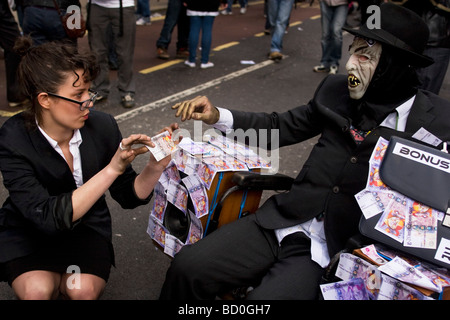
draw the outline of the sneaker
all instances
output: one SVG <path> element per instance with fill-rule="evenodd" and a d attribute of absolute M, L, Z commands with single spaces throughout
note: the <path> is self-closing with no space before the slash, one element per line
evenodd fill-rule
<path fill-rule="evenodd" d="M 162 48 L 158 47 L 157 50 L 157 56 L 158 58 L 166 60 L 170 58 L 170 56 L 167 51 L 167 48 Z"/>
<path fill-rule="evenodd" d="M 280 61 L 281 59 L 282 61 L 283 56 L 280 52 L 276 51 L 272 51 L 274 52 L 270 52 L 269 57 L 270 60 L 274 60 L 276 62 Z"/>
<path fill-rule="evenodd" d="M 17 108 L 25 106 L 29 101 L 29 99 L 24 99 L 26 100 L 15 102 L 9 101 L 8 104 L 9 107 L 13 108 Z"/>
<path fill-rule="evenodd" d="M 330 69 L 329 74 L 337 74 L 338 70 L 338 67 L 336 66 L 331 66 Z"/>
<path fill-rule="evenodd" d="M 223 15 L 232 15 L 232 11 L 228 11 L 225 9 L 226 10 L 222 10 L 220 13 Z"/>
<path fill-rule="evenodd" d="M 212 62 L 208 62 L 206 63 L 201 63 L 200 67 L 203 69 L 205 69 L 209 68 L 214 67 L 214 64 Z"/>
<path fill-rule="evenodd" d="M 103 101 L 107 99 L 107 95 L 104 95 L 99 93 L 95 98 L 95 102 L 99 102 Z"/>
<path fill-rule="evenodd" d="M 181 48 L 177 50 L 176 54 L 176 58 L 183 59 L 183 58 L 186 59 L 189 57 L 189 51 L 185 48 Z"/>
<path fill-rule="evenodd" d="M 126 96 L 122 96 L 122 100 L 121 102 L 123 107 L 126 108 L 131 108 L 135 106 L 135 102 L 132 93 L 129 92 L 124 95 Z"/>
<path fill-rule="evenodd" d="M 247 10 L 247 7 L 241 7 L 240 10 L 240 14 L 245 14 Z"/>
<path fill-rule="evenodd" d="M 149 25 L 151 24 L 150 17 L 141 17 L 136 21 L 136 25 Z"/>
<path fill-rule="evenodd" d="M 325 66 L 321 64 L 322 65 L 316 66 L 312 69 L 314 70 L 312 71 L 320 73 L 330 72 L 330 68 L 329 67 L 325 67 Z"/>
<path fill-rule="evenodd" d="M 196 66 L 195 62 L 191 62 L 188 60 L 187 60 L 183 63 L 186 65 L 190 67 L 191 68 L 195 68 Z"/>

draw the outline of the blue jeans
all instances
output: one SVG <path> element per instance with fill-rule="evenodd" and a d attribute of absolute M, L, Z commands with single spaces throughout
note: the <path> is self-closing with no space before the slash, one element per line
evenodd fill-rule
<path fill-rule="evenodd" d="M 212 29 L 215 17 L 216 16 L 190 16 L 190 22 L 189 45 L 189 62 L 195 62 L 197 49 L 199 38 L 200 30 L 202 34 L 201 45 L 201 63 L 207 63 L 209 60 L 209 55 L 211 47 L 212 39 Z"/>
<path fill-rule="evenodd" d="M 294 2 L 294 0 L 268 0 L 268 12 L 269 22 L 272 28 L 272 32 L 271 45 L 270 52 L 280 52 L 282 48 L 282 42 L 289 19 Z"/>
<path fill-rule="evenodd" d="M 56 9 L 48 7 L 27 6 L 24 10 L 23 29 L 24 34 L 32 36 L 34 46 L 35 45 L 40 45 L 44 43 L 59 40 L 66 39 L 67 37 L 66 33 L 63 27 L 58 13 Z"/>
<path fill-rule="evenodd" d="M 150 17 L 151 12 L 150 11 L 150 6 L 149 1 L 151 0 L 138 0 L 137 3 L 137 7 L 136 14 L 137 14 L 145 18 Z"/>
<path fill-rule="evenodd" d="M 189 28 L 189 18 L 186 14 L 186 8 L 183 4 L 183 0 L 169 0 L 165 18 L 163 26 L 161 30 L 159 39 L 157 40 L 156 45 L 159 48 L 163 48 L 167 49 L 171 41 L 171 36 L 174 28 L 177 24 L 178 35 L 177 46 L 176 44 L 177 49 L 182 49 L 188 47 Z"/>
<path fill-rule="evenodd" d="M 348 5 L 332 6 L 328 6 L 323 0 L 320 3 L 321 12 L 322 34 L 321 42 L 322 50 L 322 57 L 320 63 L 326 67 L 334 66 L 338 66 L 342 55 L 342 41 L 343 43 L 342 30 L 346 22 L 348 11 Z"/>
<path fill-rule="evenodd" d="M 231 12 L 232 11 L 232 7 L 234 0 L 227 0 L 227 3 L 228 5 L 226 9 L 227 12 Z M 248 0 L 239 0 L 240 7 L 242 8 L 247 6 L 248 2 Z"/>

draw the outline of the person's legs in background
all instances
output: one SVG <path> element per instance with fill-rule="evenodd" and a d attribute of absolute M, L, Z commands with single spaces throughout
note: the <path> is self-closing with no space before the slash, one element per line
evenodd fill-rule
<path fill-rule="evenodd" d="M 4 0 L 0 0 L 0 45 L 4 50 L 4 59 L 6 75 L 6 85 L 8 105 L 11 107 L 20 107 L 24 103 L 26 99 L 20 88 L 17 79 L 17 69 L 21 59 L 19 55 L 13 51 L 14 43 L 20 35 L 20 32 L 17 24 L 10 10 L 8 1 Z"/>
<path fill-rule="evenodd" d="M 211 48 L 212 38 L 212 33 L 213 25 L 215 17 L 213 16 L 205 16 L 203 17 L 202 18 L 202 37 L 201 46 L 202 50 L 201 55 L 201 67 L 204 68 L 212 67 L 214 65 L 210 62 L 209 61 L 209 57 Z"/>
<path fill-rule="evenodd" d="M 248 2 L 248 0 L 239 0 L 240 8 L 240 14 L 245 14 L 247 10 Z"/>
<path fill-rule="evenodd" d="M 150 9 L 150 5 L 149 0 L 138 0 L 137 2 L 137 6 L 136 15 L 139 17 L 136 21 L 136 25 L 150 25 L 151 23 L 150 16 L 151 14 Z"/>
<path fill-rule="evenodd" d="M 268 0 L 268 12 L 270 25 L 272 26 L 272 35 L 269 58 L 277 61 L 282 59 L 282 54 L 281 54 L 283 38 L 284 36 L 289 19 L 291 11 L 293 6 L 294 0 Z"/>
<path fill-rule="evenodd" d="M 156 43 L 157 50 L 157 54 L 158 58 L 163 59 L 169 59 L 170 57 L 167 51 L 171 40 L 172 33 L 174 28 L 179 22 L 179 18 L 184 7 L 184 15 L 186 10 L 182 3 L 182 0 L 169 0 L 167 8 L 163 26 L 161 30 L 160 35 Z M 178 28 L 178 36 L 180 40 L 180 28 Z M 188 37 L 188 34 L 185 36 Z"/>
<path fill-rule="evenodd" d="M 113 9 L 107 9 L 94 4 L 91 4 L 91 14 L 96 19 L 90 19 L 90 32 L 88 32 L 88 39 L 90 48 L 96 55 L 100 71 L 97 77 L 92 84 L 92 90 L 97 91 L 98 93 L 97 101 L 99 101 L 107 98 L 110 92 L 109 71 L 109 44 L 110 36 L 107 31 L 110 24 L 109 11 Z M 117 34 L 113 35 L 117 37 Z"/>
<path fill-rule="evenodd" d="M 426 68 L 421 68 L 417 70 L 421 88 L 432 92 L 436 94 L 439 94 L 442 85 L 448 68 L 450 56 L 450 48 L 434 47 L 429 46 L 425 48 L 424 54 L 434 59 L 434 63 Z"/>
<path fill-rule="evenodd" d="M 116 50 L 118 58 L 118 89 L 121 95 L 122 102 L 122 106 L 126 108 L 130 108 L 134 106 L 135 82 L 133 67 L 133 62 L 135 43 L 136 26 L 134 16 L 134 7 L 125 7 L 123 10 L 123 35 L 119 35 L 120 21 L 120 9 L 115 11 L 116 16 L 113 20 L 113 33 L 115 34 L 116 46 Z"/>
<path fill-rule="evenodd" d="M 184 61 L 186 62 L 184 63 L 190 67 L 195 67 L 196 57 L 199 38 L 199 34 L 201 29 L 202 17 L 198 16 L 190 16 L 190 22 L 189 43 L 189 56 L 188 60 Z"/>

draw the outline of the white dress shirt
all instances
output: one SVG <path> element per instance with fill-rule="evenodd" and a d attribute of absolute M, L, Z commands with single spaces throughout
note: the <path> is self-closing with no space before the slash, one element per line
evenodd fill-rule
<path fill-rule="evenodd" d="M 82 142 L 82 138 L 79 129 L 76 129 L 69 143 L 69 150 L 72 155 L 73 159 L 73 176 L 76 183 L 77 187 L 83 186 L 83 179 L 81 163 L 81 158 L 79 148 Z M 53 139 L 39 126 L 38 127 L 41 132 L 51 145 L 63 158 L 67 163 L 67 160 L 57 142 Z"/>

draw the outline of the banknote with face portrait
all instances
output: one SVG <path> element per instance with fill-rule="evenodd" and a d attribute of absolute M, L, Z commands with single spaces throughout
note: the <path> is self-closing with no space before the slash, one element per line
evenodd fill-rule
<path fill-rule="evenodd" d="M 207 191 L 203 183 L 197 174 L 194 173 L 182 179 L 185 186 L 192 201 L 194 208 L 196 217 L 200 218 L 201 217 L 208 214 L 208 208 L 209 208 Z"/>
<path fill-rule="evenodd" d="M 417 270 L 418 270 L 434 283 L 438 288 L 441 288 L 438 290 L 442 290 L 443 288 L 450 287 L 450 274 L 449 270 L 445 268 L 441 268 L 434 266 L 421 262 L 420 264 L 415 266 Z"/>
<path fill-rule="evenodd" d="M 382 180 L 380 174 L 380 165 L 377 163 L 369 163 L 369 170 L 368 177 L 366 185 L 366 189 L 372 190 L 375 191 L 382 191 L 391 190 Z"/>
<path fill-rule="evenodd" d="M 428 289 L 434 292 L 439 292 L 443 289 L 438 286 L 430 279 L 418 269 L 404 260 L 399 257 L 395 257 L 394 259 L 383 265 L 379 267 L 379 270 L 385 274 L 397 280 L 410 284 L 416 285 L 420 287 Z"/>
<path fill-rule="evenodd" d="M 180 184 L 172 180 L 170 180 L 169 186 L 167 189 L 167 200 L 179 209 L 187 215 L 188 190 Z"/>
<path fill-rule="evenodd" d="M 246 164 L 247 168 L 250 169 L 262 168 L 267 169 L 271 168 L 271 162 L 262 156 L 258 155 L 259 154 L 249 155 L 244 155 L 239 154 L 235 155 L 235 158 L 241 162 Z"/>
<path fill-rule="evenodd" d="M 382 274 L 382 281 L 377 300 L 428 300 L 431 299 L 427 297 L 419 291 L 406 284 L 387 275 Z"/>
<path fill-rule="evenodd" d="M 372 191 L 367 189 L 363 189 L 363 190 L 356 194 L 355 198 L 365 218 L 368 219 L 384 211 L 384 206 L 380 206 L 381 202 L 377 202 L 377 201 L 373 195 Z"/>
<path fill-rule="evenodd" d="M 181 179 L 179 171 L 176 164 L 175 160 L 171 160 L 164 170 L 159 179 L 159 181 L 164 187 L 166 190 L 169 186 L 169 182 L 172 180 L 177 183 L 181 182 Z"/>
<path fill-rule="evenodd" d="M 375 300 L 378 294 L 380 288 L 381 282 L 381 273 L 378 269 L 377 266 L 373 265 L 359 257 L 349 253 L 342 253 L 340 257 L 339 263 L 336 272 L 336 276 L 343 280 L 348 280 L 356 278 L 361 278 L 364 282 L 366 289 L 370 299 Z"/>
<path fill-rule="evenodd" d="M 203 238 L 203 227 L 201 221 L 194 213 L 189 210 L 188 211 L 189 213 L 191 218 L 191 222 L 187 238 L 185 244 L 193 244 Z"/>
<path fill-rule="evenodd" d="M 380 165 L 384 157 L 386 151 L 389 144 L 388 140 L 382 137 L 380 137 L 377 142 L 376 146 L 375 146 L 370 158 L 369 163 L 374 163 Z"/>
<path fill-rule="evenodd" d="M 166 232 L 165 236 L 165 240 L 164 253 L 172 257 L 172 258 L 180 251 L 184 244 L 176 237 Z"/>
<path fill-rule="evenodd" d="M 183 138 L 178 145 L 178 147 L 193 155 L 197 155 L 202 154 L 206 152 L 206 149 L 205 149 L 208 145 L 208 143 L 200 141 L 200 142 L 193 141 L 191 138 L 187 137 L 183 137 Z"/>
<path fill-rule="evenodd" d="M 376 225 L 375 229 L 383 233 L 393 239 L 403 244 L 404 238 L 405 222 L 405 218 L 408 213 L 409 205 L 408 205 L 410 200 L 404 196 L 400 195 L 394 197 L 387 206 L 384 211 Z"/>
<path fill-rule="evenodd" d="M 241 155 L 254 155 L 255 153 L 247 146 L 238 142 L 233 139 L 220 135 L 213 135 L 205 137 L 209 143 L 218 147 L 226 153 L 232 156 Z"/>
<path fill-rule="evenodd" d="M 242 162 L 235 158 L 229 155 L 225 154 L 224 155 L 204 158 L 202 159 L 203 163 L 207 164 L 209 167 L 214 166 L 216 171 L 218 172 L 225 171 L 248 171 L 248 169 L 246 165 Z"/>
<path fill-rule="evenodd" d="M 147 232 L 154 241 L 156 241 L 163 249 L 165 246 L 165 238 L 166 234 L 169 234 L 168 230 L 164 227 L 162 223 L 161 223 L 152 216 L 150 215 L 148 224 L 147 228 Z"/>
<path fill-rule="evenodd" d="M 154 190 L 153 205 L 151 213 L 152 216 L 162 223 L 164 218 L 165 211 L 167 206 L 167 199 L 164 186 L 159 182 L 155 185 Z"/>
<path fill-rule="evenodd" d="M 405 232 L 405 237 L 404 246 L 431 249 L 436 249 L 437 241 L 437 231 L 438 219 L 437 212 L 431 208 L 416 201 L 413 201 L 405 218 L 406 227 Z"/>
<path fill-rule="evenodd" d="M 175 144 L 172 140 L 171 134 L 167 131 L 165 131 L 151 138 L 151 141 L 154 143 L 155 147 L 151 147 L 147 146 L 147 147 L 153 155 L 157 161 L 159 161 L 164 158 L 172 154 L 172 152 L 175 152 L 177 148 Z"/>
<path fill-rule="evenodd" d="M 369 296 L 366 290 L 366 287 L 363 279 L 359 278 L 353 278 L 353 279 L 332 283 L 320 285 L 320 287 L 324 300 L 369 300 Z"/>

